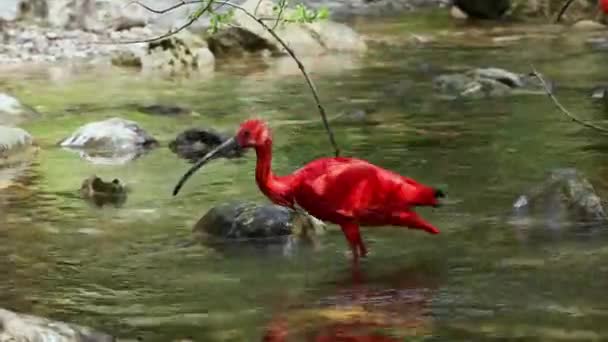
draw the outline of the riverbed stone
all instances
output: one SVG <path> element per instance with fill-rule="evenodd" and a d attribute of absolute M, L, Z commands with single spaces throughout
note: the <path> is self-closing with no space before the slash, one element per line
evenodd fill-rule
<path fill-rule="evenodd" d="M 40 115 L 35 110 L 28 106 L 24 104 L 20 101 L 14 97 L 5 93 L 0 93 L 0 125 L 13 126 L 24 122 L 30 119 L 38 117 Z"/>
<path fill-rule="evenodd" d="M 136 158 L 149 149 L 158 146 L 158 141 L 150 135 L 134 121 L 127 120 L 115 117 L 103 121 L 93 122 L 85 125 L 76 130 L 72 135 L 60 141 L 59 145 L 65 148 L 78 150 L 85 153 L 90 161 L 95 162 L 95 157 L 99 158 L 98 162 L 119 163 L 126 162 Z"/>
<path fill-rule="evenodd" d="M 173 140 L 169 143 L 169 147 L 172 152 L 183 158 L 193 162 L 199 159 L 221 144 L 230 137 L 226 134 L 222 134 L 212 129 L 192 128 L 182 132 Z M 222 155 L 216 157 L 233 158 L 243 156 L 243 150 L 236 148 Z"/>
<path fill-rule="evenodd" d="M 513 215 L 519 222 L 523 222 L 527 219 L 539 219 L 551 228 L 559 228 L 568 223 L 598 223 L 605 224 L 608 220 L 601 198 L 597 194 L 594 188 L 581 172 L 573 168 L 553 169 L 545 180 L 517 198 L 513 204 Z"/>
<path fill-rule="evenodd" d="M 286 207 L 270 204 L 261 204 L 243 201 L 233 201 L 220 204 L 210 209 L 195 225 L 193 231 L 197 234 L 202 234 L 211 238 L 226 240 L 247 240 L 274 239 L 287 237 L 293 234 L 307 235 L 321 232 L 324 227 L 322 222 L 312 217 Z"/>
<path fill-rule="evenodd" d="M 20 128 L 14 127 L 0 126 L 0 166 L 10 161 L 14 158 L 22 155 L 34 149 L 35 149 L 33 137 L 27 132 Z"/>
<path fill-rule="evenodd" d="M 105 205 L 110 204 L 116 207 L 120 207 L 126 202 L 127 196 L 127 188 L 118 179 L 114 179 L 111 181 L 105 181 L 96 175 L 92 175 L 83 181 L 79 190 L 81 197 L 99 207 L 103 207 Z"/>
<path fill-rule="evenodd" d="M 580 20 L 573 24 L 572 28 L 579 31 L 589 31 L 606 30 L 607 26 L 599 22 L 591 20 Z"/>
<path fill-rule="evenodd" d="M 112 336 L 89 328 L 73 324 L 55 321 L 45 318 L 24 314 L 14 312 L 0 308 L 0 342 L 105 342 L 114 342 L 115 340 Z"/>
<path fill-rule="evenodd" d="M 121 67 L 134 67 L 140 69 L 145 73 L 161 74 L 166 75 L 185 75 L 197 72 L 211 72 L 214 68 L 215 62 L 215 58 L 209 49 L 205 40 L 187 31 L 183 31 L 178 34 L 160 40 L 126 48 L 117 50 L 112 53 L 111 61 L 113 65 Z"/>
<path fill-rule="evenodd" d="M 545 91 L 537 77 L 529 74 L 518 74 L 503 69 L 491 67 L 492 68 L 477 68 L 462 72 L 437 75 L 433 80 L 434 87 L 443 95 L 453 98 L 472 98 L 495 97 L 504 96 L 514 94 L 545 94 Z M 551 83 L 546 80 L 550 89 L 552 89 Z"/>
<path fill-rule="evenodd" d="M 497 19 L 503 16 L 509 9 L 511 5 L 511 0 L 494 0 L 490 1 L 486 0 L 454 0 L 454 4 L 471 18 L 488 19 Z"/>

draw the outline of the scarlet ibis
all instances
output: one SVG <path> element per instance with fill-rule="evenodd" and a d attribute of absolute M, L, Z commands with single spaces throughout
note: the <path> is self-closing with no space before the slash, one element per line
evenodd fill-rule
<path fill-rule="evenodd" d="M 600 0 L 600 6 L 602 11 L 606 14 L 608 14 L 608 0 Z"/>
<path fill-rule="evenodd" d="M 416 206 L 440 206 L 438 199 L 445 196 L 441 190 L 423 184 L 360 159 L 341 157 L 329 157 L 316 159 L 289 175 L 277 176 L 271 171 L 272 147 L 272 138 L 270 130 L 262 120 L 252 119 L 242 123 L 236 135 L 220 145 L 196 162 L 182 177 L 174 188 L 173 195 L 177 194 L 187 179 L 216 155 L 230 151 L 235 148 L 254 148 L 257 156 L 255 175 L 256 183 L 260 189 L 273 203 L 295 209 L 299 206 L 318 219 L 339 225 L 348 241 L 355 261 L 361 256 L 366 256 L 367 249 L 361 237 L 359 226 L 400 226 L 423 230 L 431 234 L 438 234 L 439 230 L 424 220 L 412 209 Z"/>

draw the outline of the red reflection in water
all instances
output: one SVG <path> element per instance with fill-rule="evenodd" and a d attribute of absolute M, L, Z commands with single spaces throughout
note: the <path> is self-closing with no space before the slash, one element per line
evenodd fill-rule
<path fill-rule="evenodd" d="M 320 299 L 313 305 L 304 305 L 297 309 L 288 309 L 270 322 L 265 331 L 263 342 L 286 342 L 291 341 L 330 342 L 390 342 L 403 341 L 403 337 L 411 337 L 429 333 L 431 324 L 430 303 L 437 288 L 437 281 L 411 270 L 396 272 L 368 281 L 360 271 L 354 273 L 348 284 L 338 289 L 335 293 Z M 381 332 L 385 329 L 390 329 L 392 333 L 389 337 Z"/>

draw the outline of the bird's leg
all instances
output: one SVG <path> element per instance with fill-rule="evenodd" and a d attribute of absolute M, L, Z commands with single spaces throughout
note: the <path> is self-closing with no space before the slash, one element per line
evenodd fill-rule
<path fill-rule="evenodd" d="M 438 229 L 423 219 L 416 213 L 410 210 L 398 212 L 393 214 L 393 225 L 400 226 L 404 226 L 409 228 L 420 229 L 425 231 L 431 234 L 439 234 L 440 232 Z"/>
<path fill-rule="evenodd" d="M 354 261 L 358 261 L 359 255 L 363 257 L 367 256 L 367 249 L 364 244 L 361 237 L 359 227 L 356 223 L 346 223 L 341 225 L 342 230 L 349 244 L 353 254 Z"/>

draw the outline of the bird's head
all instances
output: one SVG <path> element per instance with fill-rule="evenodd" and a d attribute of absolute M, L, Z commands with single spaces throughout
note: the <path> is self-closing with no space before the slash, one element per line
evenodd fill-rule
<path fill-rule="evenodd" d="M 270 132 L 266 124 L 262 120 L 256 119 L 252 119 L 246 121 L 241 124 L 239 129 L 235 137 L 237 144 L 242 148 L 249 148 L 258 146 L 262 146 L 268 142 L 270 138 Z"/>
<path fill-rule="evenodd" d="M 267 126 L 262 120 L 255 119 L 251 119 L 243 122 L 240 126 L 235 136 L 226 140 L 199 160 L 184 174 L 175 187 L 173 193 L 174 197 L 178 193 L 185 182 L 199 169 L 215 157 L 233 149 L 243 148 L 252 148 L 262 146 L 270 141 L 270 132 Z"/>

